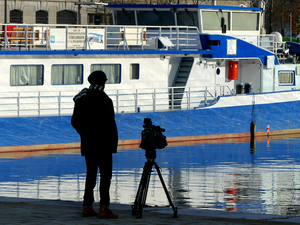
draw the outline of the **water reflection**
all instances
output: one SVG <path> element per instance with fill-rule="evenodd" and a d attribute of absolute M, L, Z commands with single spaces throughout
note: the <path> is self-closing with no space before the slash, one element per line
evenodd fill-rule
<path fill-rule="evenodd" d="M 255 149 L 250 150 L 249 141 L 228 141 L 224 143 L 190 143 L 183 146 L 171 146 L 161 150 L 157 150 L 157 156 L 156 161 L 162 169 L 162 175 L 175 204 L 180 207 L 204 208 L 222 210 L 273 214 L 295 216 L 299 216 L 300 184 L 300 154 L 299 147 L 300 137 L 286 137 L 282 139 L 272 139 L 256 140 Z M 43 199 L 56 199 L 76 201 L 82 201 L 85 178 L 85 167 L 84 160 L 76 149 L 72 151 L 61 151 L 45 152 L 40 155 L 27 155 L 30 153 L 24 153 L 16 155 L 0 153 L 0 196 L 21 197 Z M 138 149 L 122 150 L 114 157 L 113 179 L 111 189 L 111 201 L 114 203 L 133 204 L 136 194 L 145 161 L 144 150 Z M 168 201 L 166 197 L 157 174 L 153 172 L 151 176 L 146 204 L 154 205 L 167 205 Z M 95 191 L 96 200 L 99 201 L 99 193 Z"/>

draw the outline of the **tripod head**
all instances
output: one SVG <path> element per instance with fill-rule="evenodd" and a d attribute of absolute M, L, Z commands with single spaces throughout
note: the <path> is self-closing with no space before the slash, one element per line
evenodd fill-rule
<path fill-rule="evenodd" d="M 150 150 L 145 149 L 145 158 L 146 156 L 147 160 L 154 161 L 156 158 L 156 150 L 154 149 L 148 149 Z"/>

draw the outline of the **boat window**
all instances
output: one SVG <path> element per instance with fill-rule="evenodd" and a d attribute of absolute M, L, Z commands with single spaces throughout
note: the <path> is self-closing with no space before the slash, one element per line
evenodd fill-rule
<path fill-rule="evenodd" d="M 123 10 L 125 11 L 119 11 L 115 12 L 115 20 L 117 25 L 135 25 L 135 18 L 134 11 L 129 11 Z"/>
<path fill-rule="evenodd" d="M 12 65 L 10 68 L 10 84 L 11 86 L 28 85 L 43 85 L 43 73 L 44 69 L 43 65 Z"/>
<path fill-rule="evenodd" d="M 138 25 L 144 25 L 163 26 L 170 26 L 175 25 L 175 22 L 174 13 L 170 11 L 159 11 L 156 10 L 152 11 L 138 11 L 137 14 Z"/>
<path fill-rule="evenodd" d="M 121 79 L 121 65 L 119 64 L 92 64 L 91 67 L 91 73 L 94 71 L 99 70 L 101 70 L 106 73 L 107 79 L 106 83 L 120 83 Z"/>
<path fill-rule="evenodd" d="M 295 81 L 294 82 L 295 75 L 294 71 L 279 71 L 279 84 L 282 85 L 294 85 Z"/>
<path fill-rule="evenodd" d="M 195 11 L 180 11 L 176 13 L 177 15 L 177 25 L 180 26 L 197 26 L 198 28 L 198 19 L 197 12 Z"/>
<path fill-rule="evenodd" d="M 227 30 L 230 30 L 230 14 L 229 12 L 211 11 L 204 11 L 202 12 L 203 30 L 220 30 L 221 32 L 221 18 L 224 17 Z"/>
<path fill-rule="evenodd" d="M 55 85 L 72 84 L 82 84 L 83 82 L 83 65 L 52 65 L 51 72 L 51 84 Z"/>
<path fill-rule="evenodd" d="M 139 79 L 139 64 L 131 64 L 130 67 L 130 79 L 135 80 Z"/>
<path fill-rule="evenodd" d="M 232 15 L 232 30 L 259 30 L 259 14 L 257 13 L 243 13 L 233 12 Z"/>

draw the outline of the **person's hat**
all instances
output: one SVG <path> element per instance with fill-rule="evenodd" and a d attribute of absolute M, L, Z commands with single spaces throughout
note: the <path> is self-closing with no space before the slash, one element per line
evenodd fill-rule
<path fill-rule="evenodd" d="M 105 73 L 103 71 L 99 70 L 97 71 L 95 71 L 90 74 L 88 78 L 89 83 L 95 85 L 102 85 L 106 82 L 107 78 Z"/>

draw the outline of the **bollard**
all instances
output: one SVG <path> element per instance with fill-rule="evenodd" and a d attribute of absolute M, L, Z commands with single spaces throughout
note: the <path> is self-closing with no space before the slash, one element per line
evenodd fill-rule
<path fill-rule="evenodd" d="M 256 126 L 255 122 L 252 121 L 250 127 L 251 137 L 250 144 L 250 148 L 253 149 L 255 148 L 255 138 Z"/>

